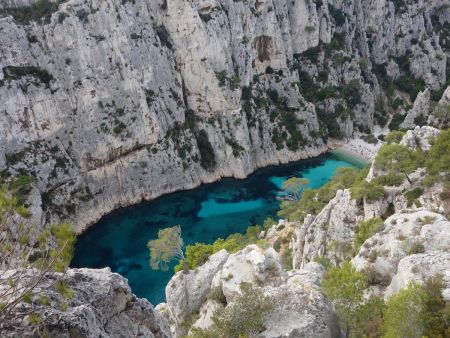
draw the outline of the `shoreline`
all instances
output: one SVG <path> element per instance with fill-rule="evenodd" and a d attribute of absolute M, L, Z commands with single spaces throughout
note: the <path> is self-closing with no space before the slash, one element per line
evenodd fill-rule
<path fill-rule="evenodd" d="M 355 152 L 353 152 L 341 146 L 330 150 L 329 152 L 349 162 L 358 166 L 362 166 L 363 167 L 371 162 L 359 154 Z"/>
<path fill-rule="evenodd" d="M 95 218 L 83 223 L 81 226 L 77 226 L 76 232 L 78 237 L 93 227 L 105 216 L 117 210 L 129 207 L 153 200 L 165 195 L 182 191 L 194 189 L 204 184 L 213 183 L 225 178 L 244 179 L 256 171 L 267 167 L 281 165 L 309 159 L 317 157 L 327 153 L 333 154 L 359 167 L 363 167 L 370 163 L 375 156 L 380 145 L 371 145 L 358 138 L 354 138 L 344 143 L 341 141 L 336 140 L 329 142 L 322 150 L 318 150 L 315 154 L 310 153 L 305 157 L 286 162 L 282 161 L 278 161 L 261 166 L 257 166 L 251 170 L 243 177 L 238 177 L 234 175 L 226 175 L 217 177 L 217 179 L 202 181 L 190 186 L 180 187 L 171 191 L 168 191 L 150 196 L 145 196 L 130 203 L 121 203 L 110 211 L 102 214 Z"/>
<path fill-rule="evenodd" d="M 381 140 L 376 144 L 368 143 L 358 137 L 357 137 L 344 142 L 333 142 L 329 145 L 330 151 L 339 154 L 352 157 L 357 159 L 365 164 L 368 164 L 374 160 L 378 151 L 382 144 Z"/>

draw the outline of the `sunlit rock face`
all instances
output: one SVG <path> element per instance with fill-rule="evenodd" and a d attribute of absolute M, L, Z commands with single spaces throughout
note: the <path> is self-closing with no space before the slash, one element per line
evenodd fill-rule
<path fill-rule="evenodd" d="M 5 176 L 23 174 L 35 176 L 35 189 L 41 197 L 31 197 L 29 203 L 44 211 L 37 223 L 71 219 L 80 231 L 113 209 L 176 190 L 189 188 L 227 176 L 244 177 L 257 167 L 314 156 L 326 150 L 326 137 L 351 137 L 355 130 L 370 130 L 374 124 L 374 115 L 380 115 L 377 103 L 384 92 L 379 80 L 384 71 L 401 82 L 409 75 L 435 91 L 445 83 L 447 48 L 446 38 L 440 38 L 449 19 L 449 10 L 444 1 L 417 1 L 396 9 L 391 1 L 298 1 L 274 0 L 240 1 L 198 0 L 194 1 L 166 0 L 153 1 L 79 0 L 62 1 L 57 10 L 46 14 L 39 23 L 20 14 L 21 7 L 33 4 L 32 0 L 9 0 L 1 4 L 0 95 L 0 169 Z M 415 100 L 402 94 L 405 104 Z"/>

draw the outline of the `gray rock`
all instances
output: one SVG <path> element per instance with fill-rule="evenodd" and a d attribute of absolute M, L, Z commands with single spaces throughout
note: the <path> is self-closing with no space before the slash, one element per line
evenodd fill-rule
<path fill-rule="evenodd" d="M 298 228 L 294 245 L 294 267 L 301 268 L 307 263 L 312 261 L 316 256 L 325 256 L 335 263 L 344 261 L 348 253 L 345 247 L 349 244 L 353 243 L 356 231 L 360 223 L 363 219 L 363 215 L 355 200 L 352 200 L 350 191 L 347 189 L 337 191 L 336 195 L 322 210 L 318 215 L 314 217 L 310 216 L 305 219 L 303 225 Z"/>
<path fill-rule="evenodd" d="M 198 312 L 201 306 L 205 301 L 208 294 L 211 289 L 211 283 L 216 273 L 222 269 L 229 256 L 228 251 L 222 250 L 210 257 L 206 263 L 194 270 L 188 272 L 180 271 L 173 276 L 166 287 L 166 304 L 165 308 L 168 309 L 173 327 L 175 332 L 188 317 L 194 313 Z"/>
<path fill-rule="evenodd" d="M 370 275 L 375 283 L 385 287 L 390 285 L 393 278 L 399 270 L 399 265 L 401 260 L 413 254 L 422 253 L 428 254 L 436 251 L 442 253 L 450 251 L 450 223 L 443 215 L 426 210 L 397 213 L 388 218 L 384 223 L 384 229 L 365 241 L 358 253 L 352 260 L 353 265 L 359 270 L 363 270 Z M 391 292 L 398 291 L 398 287 L 393 286 Z M 398 285 L 397 281 L 394 285 Z"/>
<path fill-rule="evenodd" d="M 440 276 L 443 280 L 443 288 L 442 293 L 445 300 L 450 302 L 450 246 L 447 251 L 432 251 L 428 253 L 411 255 L 404 258 L 399 262 L 396 274 L 394 275 L 390 284 L 387 288 L 384 295 L 385 300 L 407 286 L 409 282 L 414 282 L 423 283 L 427 278 Z"/>
<path fill-rule="evenodd" d="M 131 337 L 168 338 L 172 337 L 167 321 L 159 314 L 147 300 L 137 298 L 131 291 L 126 279 L 119 275 L 111 272 L 109 268 L 103 269 L 69 269 L 65 276 L 55 273 L 47 275 L 35 291 L 35 295 L 33 300 L 34 312 L 42 318 L 49 336 L 54 337 L 72 337 L 76 336 L 89 337 Z M 29 324 L 19 316 L 0 322 L 0 329 L 3 337 L 37 337 L 36 326 Z M 55 290 L 55 281 L 62 278 L 74 293 L 73 299 L 68 300 Z M 1 274 L 1 279 L 7 279 L 10 275 L 22 273 L 21 282 L 33 276 L 33 270 L 20 271 L 16 270 L 11 270 Z M 41 306 L 38 300 L 41 296 L 47 296 L 51 302 L 51 306 Z M 17 314 L 26 312 L 30 309 L 30 305 L 23 303 L 15 310 Z M 68 308 L 64 309 L 63 304 L 67 304 Z"/>

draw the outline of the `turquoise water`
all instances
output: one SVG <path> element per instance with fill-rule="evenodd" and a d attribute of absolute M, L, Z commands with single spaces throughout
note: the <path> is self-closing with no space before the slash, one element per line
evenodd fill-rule
<path fill-rule="evenodd" d="M 71 266 L 98 268 L 109 266 L 113 271 L 121 274 L 127 278 L 135 294 L 157 304 L 165 300 L 165 287 L 173 273 L 173 263 L 168 272 L 154 271 L 149 268 L 147 241 L 155 238 L 159 229 L 179 224 L 182 228 L 182 235 L 186 244 L 201 242 L 209 243 L 237 232 L 244 232 L 249 225 L 261 224 L 267 216 L 275 217 L 279 207 L 276 197 L 284 180 L 293 176 L 303 177 L 310 180 L 309 188 L 317 188 L 327 182 L 340 166 L 357 166 L 357 163 L 350 163 L 348 158 L 344 159 L 332 154 L 326 154 L 314 159 L 306 160 L 286 165 L 274 166 L 258 170 L 247 178 L 243 180 L 227 178 L 215 183 L 203 185 L 195 189 L 166 195 L 152 201 L 114 211 L 100 220 L 95 226 L 79 237 Z"/>

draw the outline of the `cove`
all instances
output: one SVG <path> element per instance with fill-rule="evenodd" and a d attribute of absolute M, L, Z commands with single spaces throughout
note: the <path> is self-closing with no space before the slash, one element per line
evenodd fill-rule
<path fill-rule="evenodd" d="M 182 228 L 182 235 L 186 245 L 198 242 L 212 243 L 218 238 L 224 238 L 236 232 L 244 232 L 248 226 L 262 223 L 266 217 L 276 217 L 280 202 L 276 198 L 282 184 L 288 178 L 294 176 L 310 179 L 309 188 L 318 188 L 327 182 L 339 167 L 361 167 L 362 163 L 339 155 L 328 153 L 313 159 L 304 160 L 288 164 L 268 167 L 256 171 L 243 180 L 225 178 L 218 182 L 203 185 L 195 189 L 168 194 L 156 199 L 133 206 L 119 209 L 102 218 L 99 222 L 78 238 L 71 267 L 85 267 L 96 268 L 111 267 L 112 271 L 120 273 L 128 279 L 133 291 L 137 296 L 147 298 L 153 305 L 165 301 L 165 287 L 173 274 L 174 261 L 167 272 L 151 270 L 148 263 L 149 252 L 146 245 L 148 240 L 156 238 L 159 229 L 179 224 Z"/>

